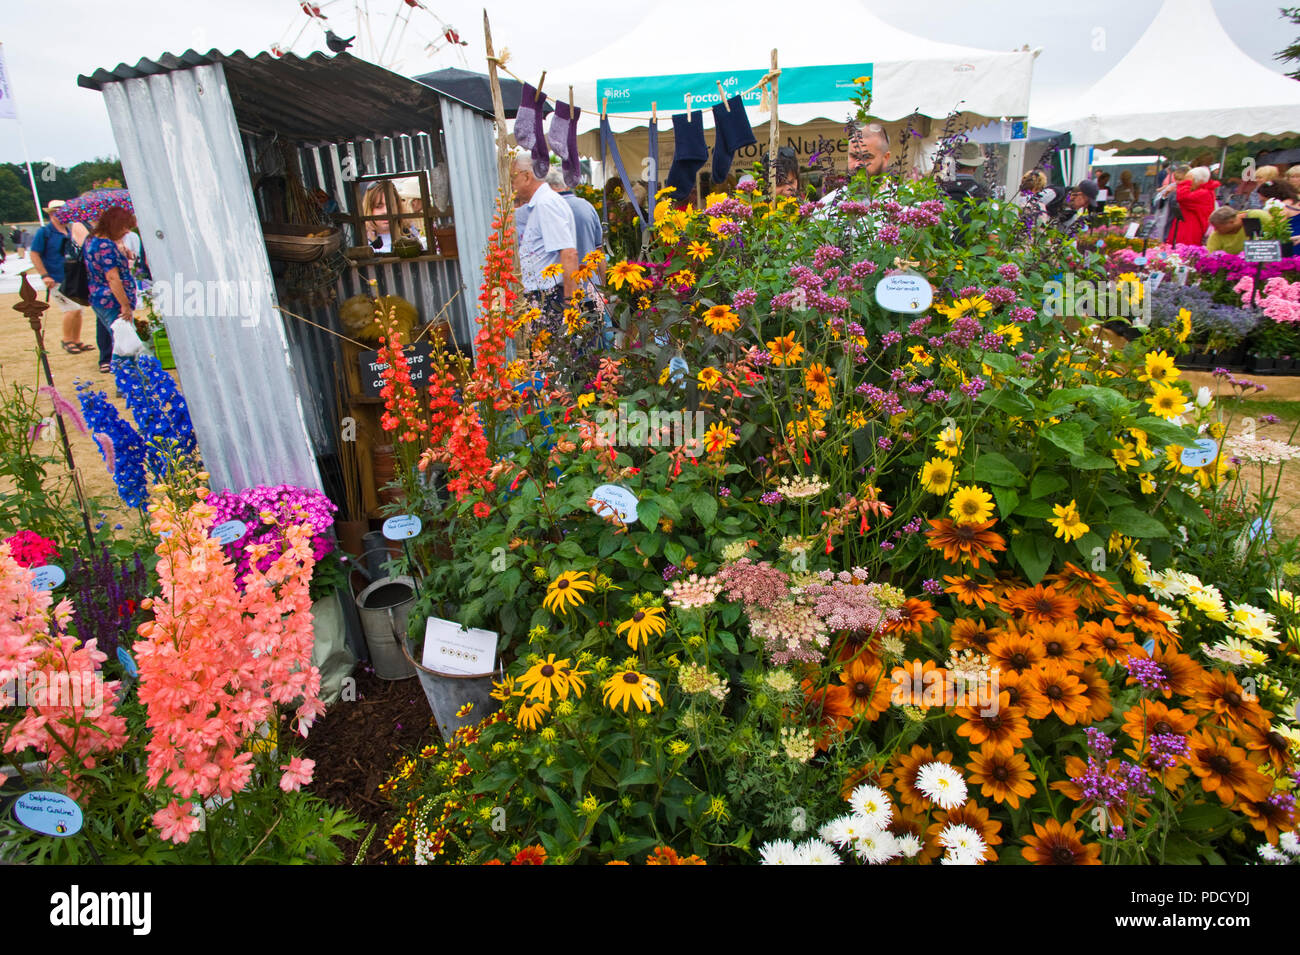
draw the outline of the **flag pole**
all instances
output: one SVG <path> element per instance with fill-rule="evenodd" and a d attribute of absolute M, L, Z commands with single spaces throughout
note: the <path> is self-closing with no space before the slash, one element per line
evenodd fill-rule
<path fill-rule="evenodd" d="M 8 102 L 8 108 L 13 112 L 11 117 L 18 126 L 19 137 L 28 174 L 30 186 L 36 209 L 40 226 L 45 225 L 40 198 L 28 152 L 25 136 L 13 94 L 12 85 L 8 79 L 4 56 L 4 45 L 0 42 L 0 92 Z"/>

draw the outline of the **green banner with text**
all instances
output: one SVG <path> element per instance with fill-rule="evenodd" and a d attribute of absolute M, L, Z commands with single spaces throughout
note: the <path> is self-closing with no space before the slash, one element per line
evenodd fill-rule
<path fill-rule="evenodd" d="M 649 112 L 655 103 L 660 111 L 668 113 L 684 111 L 686 94 L 692 95 L 691 110 L 710 107 L 720 101 L 718 82 L 722 85 L 728 99 L 757 84 L 766 74 L 767 70 L 739 70 L 739 71 L 598 79 L 597 84 L 597 101 L 606 104 L 609 112 Z M 779 99 L 781 104 L 813 103 L 847 101 L 856 89 L 855 81 L 872 75 L 872 63 L 782 68 L 779 79 Z M 746 106 L 758 106 L 762 93 L 756 89 L 744 94 Z"/>

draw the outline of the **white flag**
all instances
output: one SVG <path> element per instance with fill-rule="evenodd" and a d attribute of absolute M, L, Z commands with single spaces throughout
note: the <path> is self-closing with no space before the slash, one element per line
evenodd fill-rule
<path fill-rule="evenodd" d="M 13 98 L 12 91 L 7 76 L 4 57 L 3 44 L 0 44 L 0 119 L 17 119 L 16 103 Z"/>

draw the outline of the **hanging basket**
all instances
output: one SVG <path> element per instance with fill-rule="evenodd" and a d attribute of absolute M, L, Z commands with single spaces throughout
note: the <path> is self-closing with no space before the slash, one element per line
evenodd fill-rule
<path fill-rule="evenodd" d="M 342 240 L 342 232 L 337 228 L 326 228 L 278 223 L 263 223 L 263 232 L 269 257 L 277 260 L 300 263 L 313 262 L 339 250 Z"/>

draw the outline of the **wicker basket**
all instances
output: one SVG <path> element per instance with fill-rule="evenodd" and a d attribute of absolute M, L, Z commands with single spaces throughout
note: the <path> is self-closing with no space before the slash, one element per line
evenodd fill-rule
<path fill-rule="evenodd" d="M 313 236 L 309 233 L 326 231 L 321 227 L 275 223 L 277 224 L 263 224 L 263 231 L 269 257 L 279 260 L 300 263 L 312 262 L 339 249 L 342 241 L 342 232 L 337 228 L 333 228 L 324 236 Z"/>

